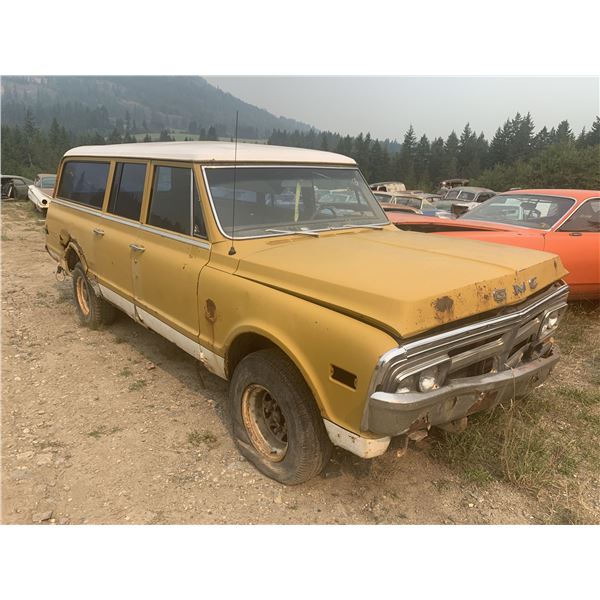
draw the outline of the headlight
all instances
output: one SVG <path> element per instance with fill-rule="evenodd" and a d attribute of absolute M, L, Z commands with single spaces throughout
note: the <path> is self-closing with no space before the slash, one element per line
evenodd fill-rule
<path fill-rule="evenodd" d="M 547 311 L 542 321 L 539 334 L 539 339 L 542 340 L 551 335 L 557 330 L 560 320 L 566 310 L 566 305 Z"/>
<path fill-rule="evenodd" d="M 423 365 L 424 368 L 412 370 L 410 373 L 400 373 L 395 380 L 393 392 L 400 394 L 401 393 L 420 392 L 425 393 L 430 392 L 439 388 L 443 385 L 451 362 L 447 358 L 443 361 L 433 365 Z"/>
<path fill-rule="evenodd" d="M 436 366 L 426 369 L 420 373 L 419 377 L 418 384 L 419 391 L 424 392 L 429 392 L 439 388 L 441 384 L 441 374 L 439 366 Z"/>
<path fill-rule="evenodd" d="M 407 393 L 416 391 L 416 375 L 405 377 L 402 379 L 397 379 L 396 384 L 395 393 Z"/>

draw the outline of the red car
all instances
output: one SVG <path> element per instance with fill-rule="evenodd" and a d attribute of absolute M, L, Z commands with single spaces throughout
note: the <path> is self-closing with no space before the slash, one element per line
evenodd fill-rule
<path fill-rule="evenodd" d="M 537 189 L 524 190 L 513 190 L 494 196 L 455 221 L 401 213 L 388 213 L 388 217 L 400 229 L 424 232 L 518 246 L 551 252 L 559 255 L 569 274 L 565 279 L 571 288 L 570 299 L 600 299 L 600 190 Z"/>

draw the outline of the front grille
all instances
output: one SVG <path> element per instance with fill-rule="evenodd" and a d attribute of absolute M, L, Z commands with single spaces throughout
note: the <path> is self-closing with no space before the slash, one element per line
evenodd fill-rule
<path fill-rule="evenodd" d="M 549 345 L 541 342 L 538 337 L 543 318 L 547 311 L 566 305 L 568 285 L 556 284 L 544 292 L 514 307 L 511 312 L 459 327 L 413 341 L 387 353 L 380 360 L 371 383 L 371 393 L 377 391 L 393 391 L 395 381 L 406 372 L 413 372 L 423 365 L 443 359 L 449 366 L 446 381 L 501 371 L 515 367 L 549 352 Z"/>

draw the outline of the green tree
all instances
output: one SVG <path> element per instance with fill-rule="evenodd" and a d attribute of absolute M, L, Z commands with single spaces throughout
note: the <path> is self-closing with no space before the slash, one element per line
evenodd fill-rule
<path fill-rule="evenodd" d="M 448 137 L 445 144 L 444 169 L 445 174 L 444 179 L 456 178 L 460 176 L 458 165 L 458 160 L 459 140 L 455 132 L 453 130 Z"/>
<path fill-rule="evenodd" d="M 170 131 L 166 129 L 162 129 L 160 133 L 159 140 L 161 142 L 167 142 L 174 141 L 174 139 L 170 136 L 169 132 Z"/>
<path fill-rule="evenodd" d="M 532 155 L 533 145 L 533 132 L 535 128 L 533 121 L 529 112 L 521 119 L 518 113 L 513 126 L 513 137 L 510 151 L 513 160 L 527 159 Z"/>
<path fill-rule="evenodd" d="M 414 162 L 415 161 L 416 139 L 413 126 L 411 124 L 404 137 L 401 149 L 399 155 L 398 165 L 399 169 L 398 176 L 400 181 L 403 181 L 408 189 L 414 189 L 416 185 L 415 165 Z"/>
<path fill-rule="evenodd" d="M 429 167 L 431 150 L 430 143 L 426 135 L 423 135 L 416 146 L 414 156 L 414 164 L 416 183 L 416 188 L 430 190 L 431 188 L 431 179 Z"/>
<path fill-rule="evenodd" d="M 584 148 L 578 148 L 570 142 L 565 142 L 551 145 L 528 161 L 521 160 L 513 165 L 497 165 L 493 168 L 481 174 L 475 183 L 499 191 L 507 190 L 512 187 L 533 188 L 555 188 L 598 189 L 600 185 L 599 149 L 596 145 Z"/>
<path fill-rule="evenodd" d="M 574 142 L 575 139 L 570 127 L 568 120 L 562 120 L 558 125 L 556 129 L 555 138 L 555 143 L 563 143 L 565 142 L 570 143 Z"/>
<path fill-rule="evenodd" d="M 534 137 L 532 143 L 534 153 L 539 153 L 547 147 L 552 143 L 552 139 L 549 131 L 545 125 Z"/>
<path fill-rule="evenodd" d="M 210 126 L 207 133 L 206 139 L 210 141 L 218 141 L 217 131 L 216 130 L 215 126 Z"/>
<path fill-rule="evenodd" d="M 108 138 L 108 143 L 111 144 L 119 144 L 123 142 L 122 136 L 119 132 L 119 131 L 116 126 L 110 134 Z"/>
<path fill-rule="evenodd" d="M 347 135 L 344 138 L 340 137 L 340 138 L 336 147 L 336 152 L 345 156 L 352 156 L 352 150 L 353 144 L 351 136 Z"/>
<path fill-rule="evenodd" d="M 489 160 L 491 165 L 502 164 L 508 162 L 509 156 L 509 147 L 512 137 L 512 130 L 511 121 L 507 120 L 502 127 L 497 129 L 495 134 L 490 144 L 489 153 Z"/>
<path fill-rule="evenodd" d="M 320 149 L 324 151 L 328 151 L 329 149 L 327 135 L 326 133 L 322 133 L 321 137 L 320 148 Z"/>
<path fill-rule="evenodd" d="M 589 131 L 586 136 L 586 145 L 590 146 L 596 144 L 600 144 L 600 117 L 597 116 Z"/>
<path fill-rule="evenodd" d="M 437 189 L 440 183 L 446 176 L 444 171 L 445 165 L 445 147 L 443 138 L 437 137 L 431 142 L 430 149 L 429 169 L 430 175 L 430 179 L 432 183 L 432 189 Z"/>
<path fill-rule="evenodd" d="M 465 177 L 472 177 L 477 174 L 478 166 L 477 157 L 478 147 L 476 134 L 472 131 L 469 123 L 467 123 L 462 131 L 458 144 L 458 152 L 457 156 L 458 168 L 459 173 Z"/>

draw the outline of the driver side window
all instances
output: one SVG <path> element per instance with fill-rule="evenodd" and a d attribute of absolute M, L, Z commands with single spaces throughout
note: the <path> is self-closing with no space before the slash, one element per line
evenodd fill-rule
<path fill-rule="evenodd" d="M 600 197 L 589 200 L 579 207 L 573 215 L 560 227 L 559 231 L 568 232 L 600 232 Z"/>

